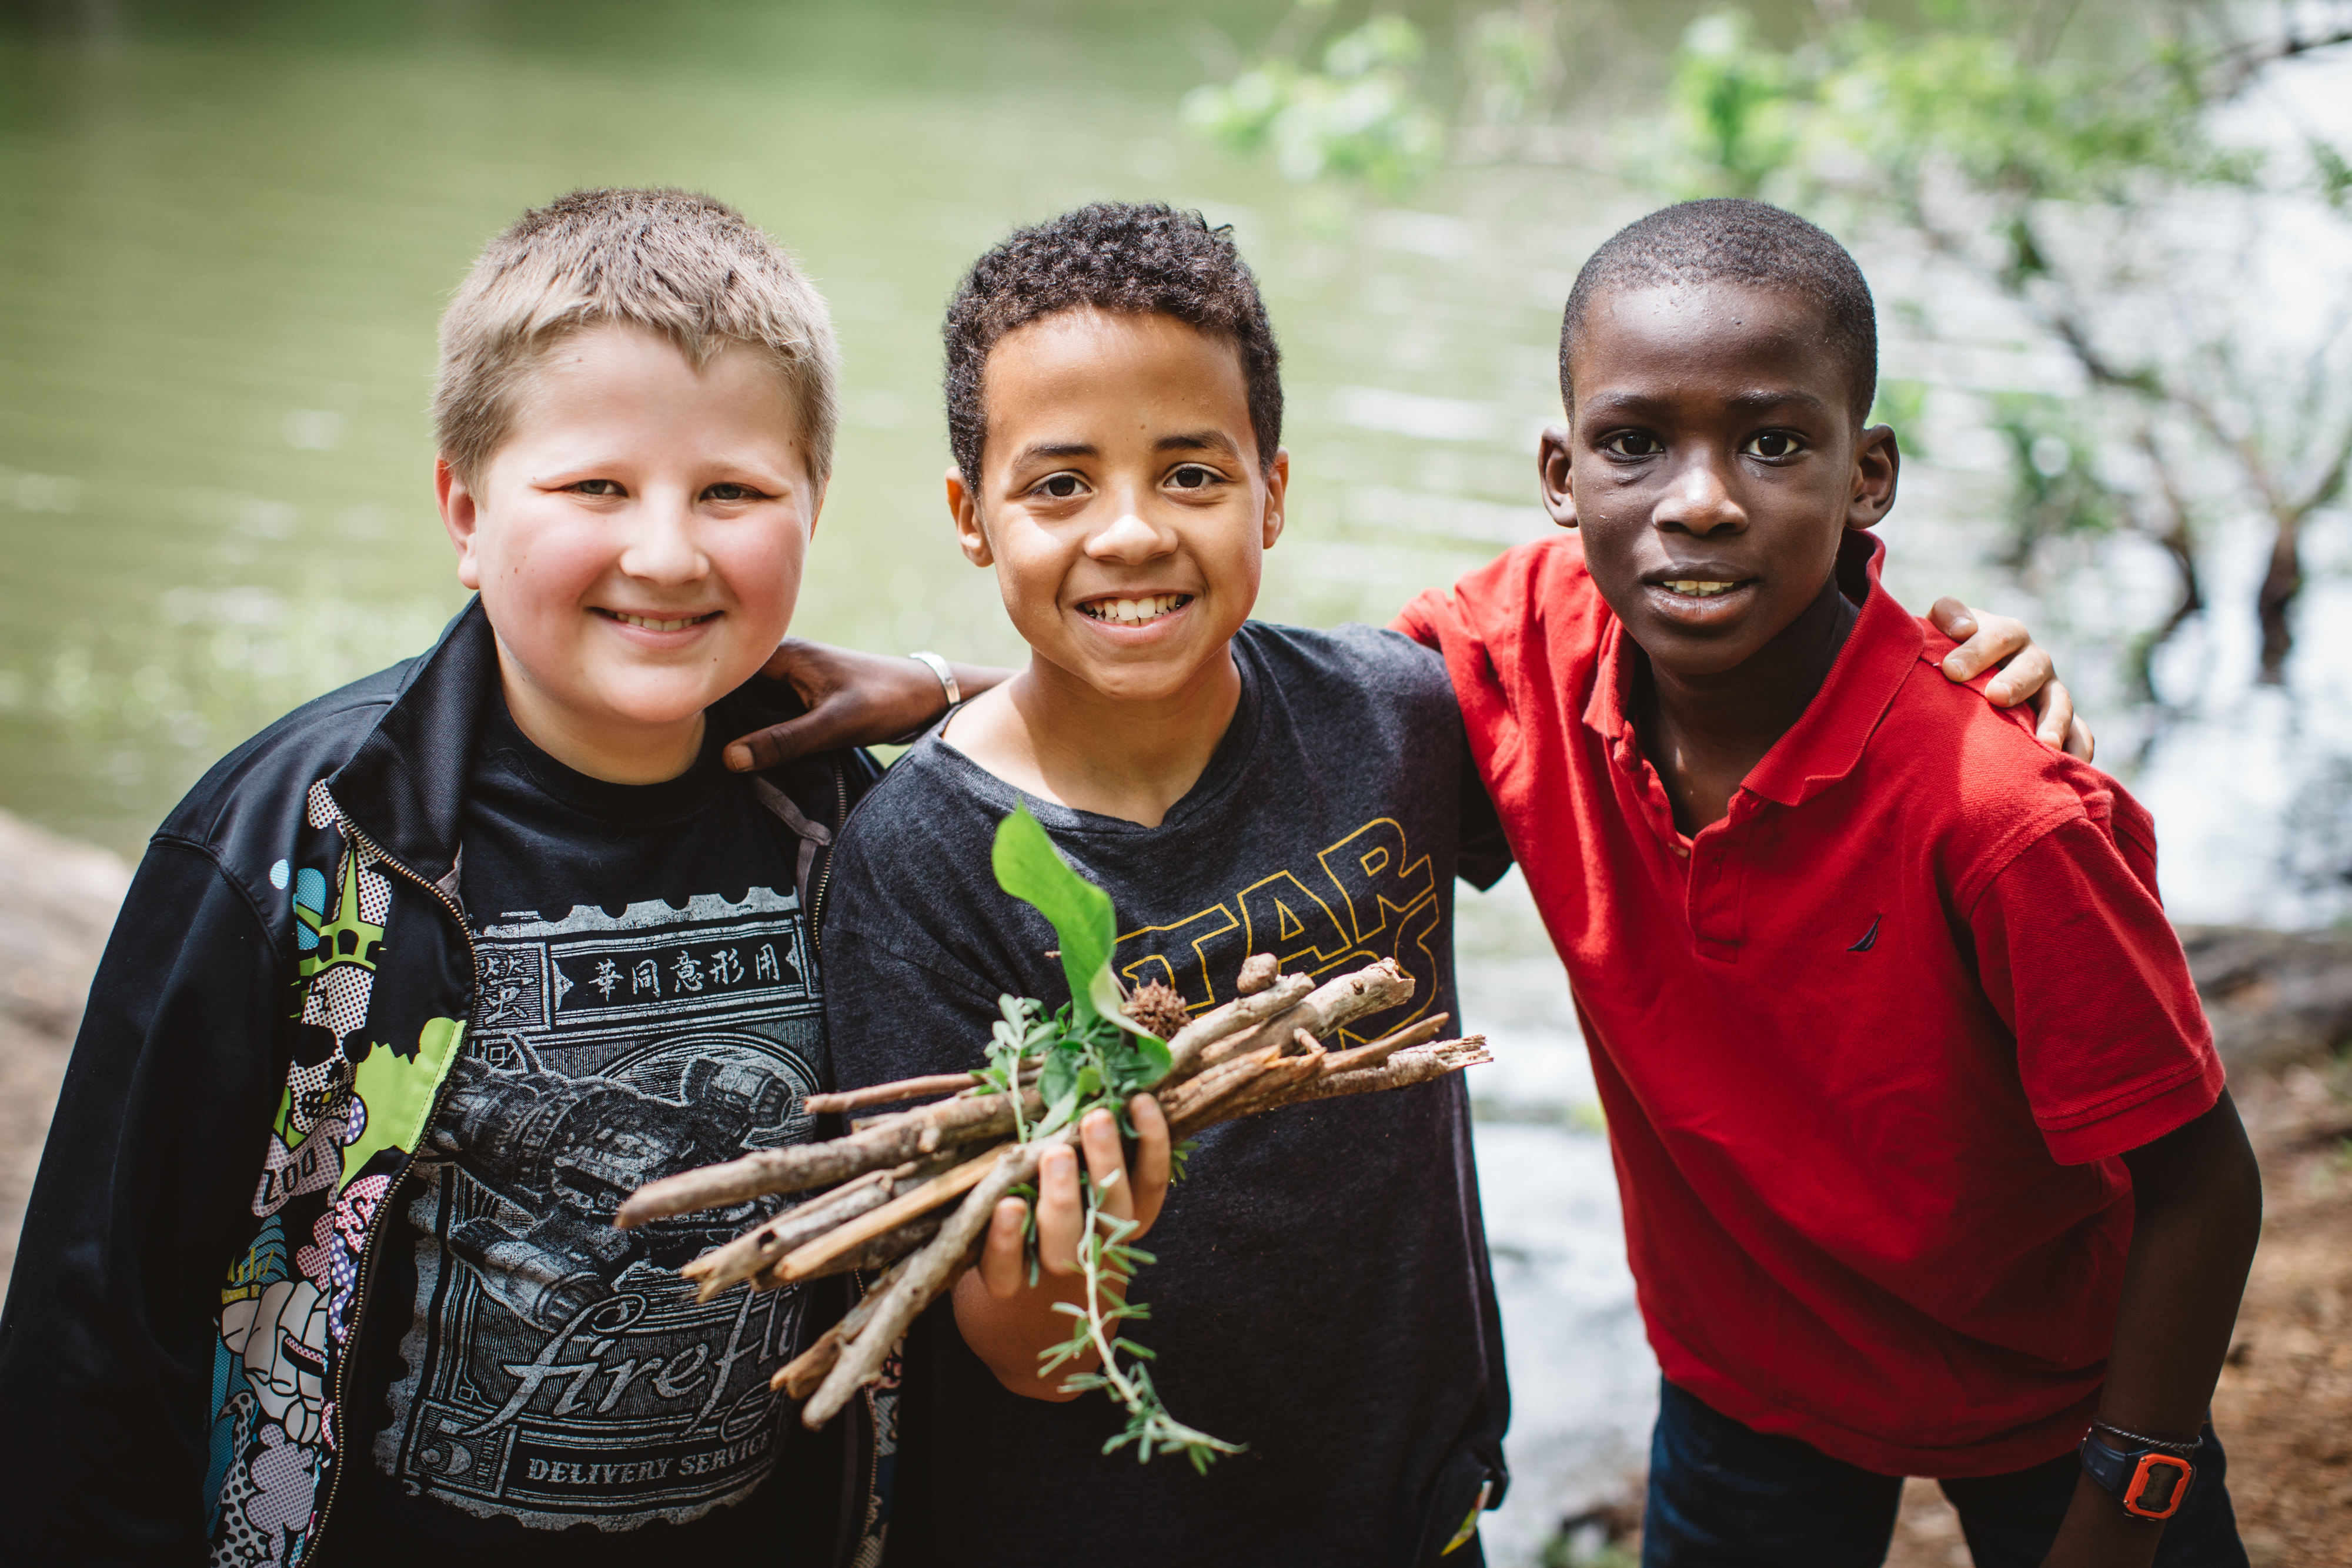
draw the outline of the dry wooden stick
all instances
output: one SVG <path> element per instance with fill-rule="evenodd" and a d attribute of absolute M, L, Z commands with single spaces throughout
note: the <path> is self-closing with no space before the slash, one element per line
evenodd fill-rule
<path fill-rule="evenodd" d="M 866 1326 L 844 1345 L 839 1359 L 804 1406 L 802 1420 L 812 1431 L 836 1415 L 856 1390 L 877 1376 L 887 1354 L 922 1310 L 944 1292 L 966 1266 L 966 1255 L 982 1240 L 998 1201 L 1014 1186 L 1034 1180 L 1041 1156 L 1050 1147 L 1075 1145 L 1077 1128 L 1070 1126 L 1042 1139 L 1009 1146 L 996 1155 L 988 1172 L 932 1239 L 910 1257 L 909 1266 L 887 1290 Z"/>
<path fill-rule="evenodd" d="M 977 1072 L 929 1075 L 837 1092 L 812 1094 L 804 1098 L 804 1106 L 814 1113 L 846 1113 L 961 1092 L 982 1086 L 984 1081 Z M 1033 1060 L 1023 1061 L 1020 1079 L 1024 1084 L 1035 1082 L 1042 1070 L 1042 1063 Z M 863 1118 L 852 1123 L 855 1131 L 891 1122 L 898 1115 L 911 1113 L 892 1113 L 887 1115 Z"/>
<path fill-rule="evenodd" d="M 1212 1065 L 1268 1040 L 1287 1044 L 1295 1038 L 1293 1030 L 1303 1029 L 1319 1040 L 1355 1018 L 1384 1010 L 1410 999 L 1415 982 L 1391 958 L 1329 981 L 1288 1009 L 1262 1016 L 1267 1019 L 1250 1040 L 1228 1037 L 1209 1045 L 1201 1052 L 1203 1065 Z"/>
<path fill-rule="evenodd" d="M 698 1301 L 707 1301 L 730 1284 L 761 1271 L 768 1263 L 844 1220 L 887 1202 L 892 1196 L 895 1172 L 877 1171 L 856 1179 L 796 1207 L 785 1209 L 732 1240 L 681 1266 L 679 1274 L 698 1283 Z"/>
<path fill-rule="evenodd" d="M 1328 1075 L 1293 1088 L 1271 1102 L 1253 1106 L 1252 1111 L 1271 1110 L 1329 1098 L 1408 1087 L 1492 1061 L 1482 1036 L 1475 1035 L 1410 1050 L 1400 1050 L 1381 1065 Z"/>
<path fill-rule="evenodd" d="M 771 1389 L 782 1389 L 796 1400 L 805 1398 L 837 1359 L 842 1343 L 857 1335 L 881 1301 L 883 1292 L 905 1273 L 912 1262 L 912 1253 L 891 1265 L 854 1305 L 805 1352 L 772 1375 Z"/>
<path fill-rule="evenodd" d="M 909 1192 L 840 1225 L 796 1249 L 769 1270 L 778 1283 L 786 1283 L 817 1275 L 827 1263 L 868 1240 L 894 1229 L 971 1190 L 986 1176 L 989 1161 L 982 1157 L 962 1163 Z"/>
<path fill-rule="evenodd" d="M 1265 1071 L 1279 1055 L 1279 1045 L 1270 1045 L 1252 1053 L 1223 1061 L 1172 1089 L 1154 1092 L 1171 1124 L 1197 1113 L 1236 1091 L 1244 1083 Z"/>
<path fill-rule="evenodd" d="M 830 1232 L 833 1228 L 919 1188 L 934 1177 L 978 1155 L 968 1145 L 884 1172 L 869 1173 L 776 1216 L 681 1267 L 681 1276 L 698 1281 L 698 1301 L 706 1301 L 738 1281 L 754 1278 L 756 1289 L 771 1289 L 785 1281 L 772 1277 L 770 1270 L 794 1249 Z"/>
<path fill-rule="evenodd" d="M 912 1100 L 953 1093 L 980 1085 L 980 1076 L 970 1072 L 932 1075 L 843 1092 L 806 1095 L 803 1104 L 812 1114 L 842 1113 Z"/>
<path fill-rule="evenodd" d="M 854 1246 L 788 1280 L 772 1270 L 760 1278 L 759 1288 L 766 1289 L 785 1283 L 853 1271 L 879 1270 L 909 1255 L 938 1233 L 947 1216 L 937 1209 Z"/>
<path fill-rule="evenodd" d="M 1436 1039 L 1450 1015 L 1439 1013 L 1364 1045 L 1330 1053 L 1324 1065 L 1324 1071 L 1327 1075 L 1379 1064 L 1399 1051 L 1420 1045 Z"/>
<path fill-rule="evenodd" d="M 1237 1119 L 1271 1103 L 1287 1091 L 1321 1074 L 1328 1052 L 1302 1030 L 1297 1035 L 1305 1045 L 1301 1054 L 1273 1059 L 1264 1070 L 1244 1079 L 1232 1093 L 1221 1096 L 1216 1103 L 1195 1108 L 1171 1122 L 1171 1138 L 1180 1140 L 1211 1123 Z"/>
<path fill-rule="evenodd" d="M 624 1229 L 658 1218 L 743 1201 L 752 1197 L 830 1186 L 876 1169 L 898 1166 L 953 1145 L 979 1143 L 1001 1137 L 1015 1128 L 1012 1110 L 1003 1093 L 946 1101 L 894 1116 L 839 1140 L 751 1152 L 735 1160 L 658 1179 L 638 1189 L 619 1208 L 614 1223 Z M 1043 1114 L 1043 1101 L 1031 1090 L 1024 1092 L 1030 1114 Z"/>
<path fill-rule="evenodd" d="M 1267 988 L 1211 1010 L 1186 1026 L 1168 1041 L 1172 1064 L 1162 1082 L 1181 1082 L 1206 1064 L 1202 1054 L 1208 1047 L 1290 1008 L 1314 990 L 1313 981 L 1307 976 L 1286 976 L 1272 983 Z"/>

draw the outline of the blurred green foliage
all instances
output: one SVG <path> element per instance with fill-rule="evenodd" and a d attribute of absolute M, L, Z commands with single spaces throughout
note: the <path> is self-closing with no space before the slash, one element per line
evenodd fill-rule
<path fill-rule="evenodd" d="M 2153 702 L 2155 652 L 2204 605 L 2199 560 L 2208 529 L 2188 475 L 2216 463 L 2236 468 L 2237 510 L 2266 513 L 2273 547 L 2257 597 L 2264 679 L 2284 678 L 2307 521 L 2340 502 L 2352 445 L 2352 418 L 2337 397 L 2284 402 L 2253 387 L 2226 319 L 2196 332 L 2147 325 L 2180 314 L 2166 287 L 2207 256 L 2207 235 L 2182 229 L 2177 214 L 2201 200 L 2313 197 L 2341 213 L 2352 167 L 2330 142 L 2306 135 L 2304 166 L 2285 169 L 2216 136 L 2215 119 L 2269 65 L 2344 43 L 2350 34 L 2273 26 L 2252 7 L 2153 9 L 2094 51 L 2055 54 L 2012 6 L 1946 0 L 1929 27 L 1903 30 L 1855 15 L 1784 49 L 1763 44 L 1746 13 L 1727 9 L 1694 23 L 1675 56 L 1658 183 L 1677 196 L 1753 195 L 1812 213 L 1843 232 L 1906 240 L 1933 267 L 1959 268 L 2021 307 L 2050 349 L 2074 361 L 2086 385 L 2079 398 L 1993 396 L 1985 421 L 2009 450 L 2011 479 L 2005 565 L 2029 576 L 2044 543 L 2063 542 L 2098 569 L 2100 539 L 2133 533 L 2159 547 L 2177 580 L 2170 612 L 2127 638 L 2126 674 L 2133 692 Z M 2125 448 L 2149 478 L 2118 485 L 2102 450 Z M 2327 382 L 2336 335 L 2318 334 L 2306 371 L 2315 384 Z M 2148 308 L 2136 332 L 2116 330 L 2115 301 L 2137 296 Z"/>
<path fill-rule="evenodd" d="M 1201 86 L 1184 98 L 1181 112 L 1188 126 L 1244 153 L 1269 148 L 1285 175 L 1303 183 L 1328 175 L 1363 183 L 1386 193 L 1400 190 L 1441 158 L 1445 144 L 1444 124 L 1423 103 L 1412 75 L 1426 53 L 1422 31 L 1404 16 L 1382 14 L 1339 36 L 1322 51 L 1318 69 L 1276 56 L 1257 60 L 1225 83 Z M 1312 14 L 1329 10 L 1327 3 L 1301 8 Z"/>

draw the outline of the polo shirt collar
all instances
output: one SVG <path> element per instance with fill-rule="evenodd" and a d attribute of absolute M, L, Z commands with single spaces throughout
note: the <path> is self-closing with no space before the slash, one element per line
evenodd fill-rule
<path fill-rule="evenodd" d="M 1797 721 L 1743 781 L 1743 789 L 1784 806 L 1796 806 L 1843 779 L 1859 762 L 1863 750 L 1922 651 L 1925 640 L 1917 623 L 1878 583 L 1885 554 L 1883 541 L 1871 533 L 1848 531 L 1841 542 L 1836 569 L 1843 591 L 1861 601 L 1860 614 L 1820 692 Z M 1639 652 L 1613 614 L 1601 641 L 1600 674 L 1582 716 L 1586 726 L 1611 742 L 1613 756 L 1623 764 L 1638 755 L 1638 740 L 1631 712 L 1631 690 Z"/>

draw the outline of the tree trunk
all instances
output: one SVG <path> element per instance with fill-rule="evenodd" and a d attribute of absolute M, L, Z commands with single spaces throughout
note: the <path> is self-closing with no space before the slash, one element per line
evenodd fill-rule
<path fill-rule="evenodd" d="M 2258 595 L 2258 615 L 2262 632 L 2262 684 L 2283 685 L 2285 666 L 2294 644 L 2289 614 L 2303 584 L 2299 550 L 2300 518 L 2280 518 L 2269 564 Z"/>

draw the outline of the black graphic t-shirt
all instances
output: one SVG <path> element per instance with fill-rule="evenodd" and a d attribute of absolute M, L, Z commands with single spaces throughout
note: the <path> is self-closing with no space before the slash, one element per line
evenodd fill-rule
<path fill-rule="evenodd" d="M 335 1561 L 561 1563 L 567 1568 L 654 1562 L 649 1553 L 792 1564 L 818 1560 L 831 1521 L 799 1520 L 777 1475 L 785 1408 L 768 1378 L 798 1350 L 804 1292 L 730 1291 L 699 1306 L 677 1266 L 739 1232 L 778 1200 L 621 1231 L 609 1223 L 618 1203 L 645 1180 L 809 1136 L 804 1103 L 826 1068 L 814 948 L 794 887 L 800 841 L 719 763 L 719 719 L 688 774 L 651 787 L 615 786 L 573 772 L 534 747 L 494 703 L 471 779 L 458 881 L 478 950 L 477 1010 L 396 1218 L 383 1239 L 355 1371 L 352 1448 L 331 1533 Z"/>
<path fill-rule="evenodd" d="M 1053 1405 L 1010 1394 L 961 1340 L 946 1302 L 919 1319 L 908 1340 L 888 1547 L 891 1568 L 1347 1564 L 1372 1568 L 1436 1560 L 1482 1500 L 1499 1495 L 1507 1395 L 1473 1163 L 1465 1085 L 1455 1077 L 1397 1092 L 1329 1101 L 1210 1128 L 1142 1247 L 1156 1256 L 1130 1292 L 1151 1314 L 1131 1326 L 1174 1418 L 1248 1448 L 1198 1476 L 1181 1458 L 1101 1452 L 1126 1418 L 1102 1394 Z M 1351 1043 L 1455 1006 L 1452 958 L 1453 884 L 1458 872 L 1485 884 L 1509 863 L 1441 662 L 1402 636 L 1356 626 L 1321 632 L 1249 622 L 1235 639 L 1244 697 L 1206 771 L 1157 828 L 1028 800 L 1070 862 L 1112 894 L 1122 932 L 1113 962 L 1127 984 L 1168 983 L 1197 1011 L 1228 999 L 1244 956 L 1270 951 L 1287 971 L 1330 976 L 1392 957 L 1417 981 L 1409 1003 L 1349 1027 Z M 1059 1003 L 1068 996 L 1047 924 L 996 885 L 990 850 L 999 822 L 1024 796 L 953 748 L 951 730 L 917 743 L 856 810 L 841 838 L 824 914 L 832 1048 L 840 1083 L 854 1086 L 981 1065 L 1001 991 Z"/>

